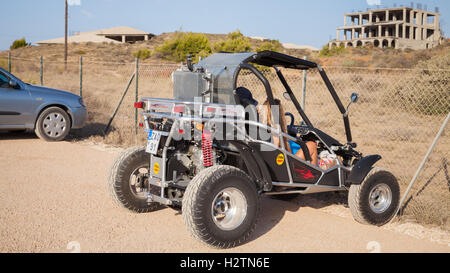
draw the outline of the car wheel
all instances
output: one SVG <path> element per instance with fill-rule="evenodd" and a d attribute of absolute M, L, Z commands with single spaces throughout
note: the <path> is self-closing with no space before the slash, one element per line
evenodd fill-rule
<path fill-rule="evenodd" d="M 193 237 L 208 245 L 218 248 L 228 248 L 237 246 L 247 241 L 256 226 L 256 222 L 259 210 L 259 196 L 256 185 L 244 171 L 231 166 L 221 165 L 211 167 L 202 171 L 189 183 L 182 201 L 182 213 L 185 224 Z"/>
<path fill-rule="evenodd" d="M 35 128 L 35 132 L 38 137 L 46 141 L 60 141 L 64 139 L 68 134 L 71 128 L 71 121 L 69 116 L 67 112 L 62 109 L 58 107 L 49 107 L 42 112 L 39 116 L 36 123 Z"/>
<path fill-rule="evenodd" d="M 375 167 L 368 174 L 360 185 L 351 185 L 349 190 L 348 201 L 349 207 L 355 220 L 361 223 L 381 226 L 389 222 L 395 215 L 395 213 L 399 204 L 400 192 L 400 187 L 394 175 L 387 171 L 380 168 Z"/>

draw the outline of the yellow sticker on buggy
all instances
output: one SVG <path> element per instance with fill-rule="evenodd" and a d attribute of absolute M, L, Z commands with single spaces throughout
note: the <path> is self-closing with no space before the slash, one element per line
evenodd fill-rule
<path fill-rule="evenodd" d="M 153 170 L 155 174 L 158 174 L 159 172 L 159 168 L 160 170 L 159 165 L 158 163 L 155 163 L 153 167 Z"/>
<path fill-rule="evenodd" d="M 276 159 L 276 163 L 280 166 L 284 163 L 284 156 L 281 152 L 277 157 Z"/>

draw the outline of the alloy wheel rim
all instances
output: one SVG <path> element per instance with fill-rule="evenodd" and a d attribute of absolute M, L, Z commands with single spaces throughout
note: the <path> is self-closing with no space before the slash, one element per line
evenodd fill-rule
<path fill-rule="evenodd" d="M 372 189 L 369 194 L 369 203 L 371 210 L 378 214 L 381 213 L 385 212 L 390 206 L 392 201 L 392 193 L 389 187 L 385 184 L 379 184 Z"/>
<path fill-rule="evenodd" d="M 225 230 L 232 230 L 236 228 L 241 225 L 246 217 L 247 213 L 247 200 L 244 195 L 240 190 L 236 188 L 231 187 L 223 190 L 218 193 L 213 200 L 211 210 L 212 217 L 214 222 L 220 229 Z"/>

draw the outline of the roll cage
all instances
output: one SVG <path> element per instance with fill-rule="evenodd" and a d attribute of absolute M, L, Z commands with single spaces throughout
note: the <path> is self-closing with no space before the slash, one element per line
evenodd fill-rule
<path fill-rule="evenodd" d="M 352 141 L 352 137 L 349 119 L 345 108 L 335 90 L 324 69 L 320 66 L 313 62 L 297 58 L 277 52 L 269 51 L 264 51 L 250 56 L 243 60 L 238 66 L 234 74 L 233 81 L 233 90 L 236 90 L 238 77 L 240 70 L 247 69 L 251 71 L 263 84 L 270 104 L 275 105 L 273 94 L 269 81 L 265 77 L 259 70 L 254 67 L 251 63 L 274 68 L 278 77 L 289 95 L 296 109 L 303 120 L 311 129 L 315 128 L 301 107 L 292 90 L 278 67 L 302 70 L 307 70 L 317 68 L 326 86 L 343 117 L 347 142 L 350 145 Z M 239 101 L 237 97 L 235 101 Z"/>

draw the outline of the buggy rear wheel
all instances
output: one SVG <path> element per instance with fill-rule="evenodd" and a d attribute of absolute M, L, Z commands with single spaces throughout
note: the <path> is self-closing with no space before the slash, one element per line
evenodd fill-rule
<path fill-rule="evenodd" d="M 397 180 L 394 175 L 387 171 L 377 167 L 375 167 L 368 174 L 360 185 L 351 185 L 348 197 L 348 203 L 354 219 L 360 223 L 381 226 L 390 221 L 395 215 L 395 213 L 399 204 L 400 190 Z"/>
<path fill-rule="evenodd" d="M 209 245 L 219 248 L 227 248 L 234 247 L 243 243 L 247 240 L 255 228 L 259 207 L 259 196 L 256 185 L 245 172 L 236 168 L 231 166 L 222 165 L 208 168 L 200 172 L 189 184 L 183 197 L 182 212 L 184 221 L 188 229 L 193 237 Z"/>
<path fill-rule="evenodd" d="M 150 161 L 149 156 L 145 151 L 145 147 L 132 147 L 122 152 L 112 166 L 108 182 L 109 192 L 116 204 L 129 210 L 134 212 L 141 213 L 153 211 L 159 207 L 159 203 L 151 202 L 147 202 L 147 197 L 145 193 L 149 191 L 151 192 L 157 190 L 148 184 L 148 177 Z"/>

